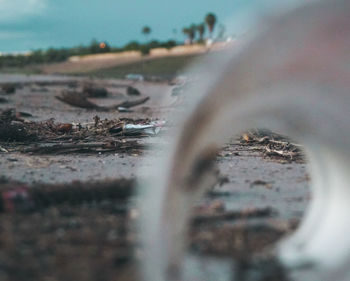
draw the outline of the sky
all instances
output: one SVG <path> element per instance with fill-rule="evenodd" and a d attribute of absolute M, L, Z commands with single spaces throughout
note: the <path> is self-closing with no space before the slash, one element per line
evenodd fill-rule
<path fill-rule="evenodd" d="M 173 1 L 165 0 L 27 0 L 0 0 L 0 52 L 17 52 L 38 49 L 45 49 L 49 47 L 72 47 L 82 44 L 87 45 L 94 39 L 107 42 L 114 46 L 122 46 L 131 41 L 136 40 L 141 42 L 145 41 L 145 37 L 141 34 L 141 30 L 144 25 L 150 26 L 152 30 L 149 39 L 165 40 L 172 39 L 183 41 L 185 38 L 181 31 L 183 27 L 203 22 L 205 15 L 209 12 L 213 12 L 217 17 L 219 23 L 224 23 L 227 28 L 232 35 L 238 35 L 244 33 L 247 28 L 247 21 L 241 19 L 243 14 L 245 19 L 254 17 L 254 11 L 262 0 L 177 0 Z"/>

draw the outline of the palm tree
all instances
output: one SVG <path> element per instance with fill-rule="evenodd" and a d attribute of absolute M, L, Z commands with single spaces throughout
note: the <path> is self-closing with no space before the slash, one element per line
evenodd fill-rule
<path fill-rule="evenodd" d="M 205 30 L 205 24 L 203 23 L 200 24 L 196 26 L 198 27 L 196 27 L 199 34 L 199 39 L 202 43 L 203 39 L 203 37 Z"/>
<path fill-rule="evenodd" d="M 142 29 L 142 34 L 145 35 L 146 39 L 147 40 L 148 40 L 148 36 L 151 32 L 151 28 L 148 26 L 144 26 Z"/>
<path fill-rule="evenodd" d="M 209 31 L 210 35 L 210 39 L 212 37 L 212 33 L 215 26 L 216 20 L 216 16 L 212 13 L 208 13 L 205 18 L 205 23 L 207 24 Z"/>
<path fill-rule="evenodd" d="M 187 27 L 183 28 L 182 32 L 188 37 L 190 44 L 192 44 L 195 37 L 195 30 L 194 25 L 189 26 L 191 27 Z"/>
<path fill-rule="evenodd" d="M 190 32 L 190 36 L 192 40 L 193 42 L 196 36 L 197 30 L 197 26 L 195 24 L 191 24 L 190 28 L 189 26 Z"/>

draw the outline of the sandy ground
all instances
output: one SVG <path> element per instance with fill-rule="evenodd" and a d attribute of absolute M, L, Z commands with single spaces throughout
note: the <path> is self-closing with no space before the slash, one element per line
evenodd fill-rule
<path fill-rule="evenodd" d="M 203 45 L 192 45 L 178 46 L 171 49 L 160 48 L 152 49 L 149 55 L 145 56 L 141 56 L 140 52 L 134 51 L 128 51 L 120 53 L 111 53 L 71 57 L 68 61 L 60 63 L 45 65 L 41 67 L 42 72 L 47 74 L 68 73 L 85 73 L 96 70 L 122 65 L 143 61 L 147 61 L 159 58 L 178 56 L 202 54 L 211 51 L 216 51 L 225 48 L 226 44 L 224 43 L 216 43 L 209 48 Z"/>
<path fill-rule="evenodd" d="M 115 213 L 114 209 L 116 202 L 107 201 L 102 204 L 91 203 L 75 206 L 61 205 L 28 214 L 6 213 L 0 214 L 0 280 L 140 280 L 137 275 L 138 263 L 123 257 L 123 253 L 130 250 L 126 244 L 118 241 L 125 235 L 135 241 L 135 230 L 125 230 L 125 217 Z M 310 198 L 309 191 L 310 180 L 307 174 L 307 164 L 269 159 L 234 140 L 221 151 L 217 161 L 222 175 L 229 179 L 220 187 L 216 187 L 217 195 L 204 198 L 199 205 L 209 206 L 216 201 L 228 211 L 237 211 L 270 208 L 274 209 L 274 215 L 242 220 L 246 224 L 274 226 L 287 232 L 301 219 Z M 166 109 L 159 106 L 170 106 L 176 102 L 176 97 L 170 96 L 173 86 L 163 83 L 134 82 L 117 80 L 93 80 L 96 84 L 105 86 L 109 92 L 108 98 L 93 100 L 100 105 L 114 104 L 127 99 L 125 87 L 132 84 L 145 96 L 150 96 L 150 101 L 143 105 L 136 107 L 134 113 L 104 112 L 90 111 L 73 107 L 63 103 L 53 97 L 68 88 L 70 83 L 86 81 L 84 77 L 4 75 L 0 75 L 0 84 L 6 82 L 16 82 L 22 84 L 15 94 L 6 96 L 9 102 L 5 104 L 0 104 L 0 110 L 10 107 L 33 114 L 32 121 L 40 121 L 53 118 L 58 122 L 91 122 L 95 115 L 105 118 L 159 118 Z M 149 164 L 143 160 L 143 154 L 113 153 L 98 154 L 44 155 L 36 155 L 16 151 L 8 153 L 0 153 L 0 175 L 11 181 L 16 180 L 32 187 L 39 183 L 69 183 L 73 181 L 92 181 L 109 179 L 137 177 L 140 166 Z M 194 280 L 231 280 L 237 272 L 232 265 L 232 255 L 227 250 L 235 247 L 228 232 L 219 239 L 230 245 L 220 250 L 215 238 L 205 238 L 205 233 L 219 231 L 226 228 L 233 232 L 236 226 L 243 225 L 241 220 L 223 223 L 219 228 L 210 225 L 194 230 L 193 246 L 204 260 L 195 267 L 192 259 L 188 262 L 189 272 L 196 276 Z M 144 138 L 138 141 L 144 143 L 162 142 L 162 136 Z M 292 273 L 292 280 L 305 280 L 303 273 Z M 216 258 L 209 262 L 208 257 L 226 257 L 225 261 L 218 262 Z M 271 235 L 266 241 L 274 242 L 277 238 Z M 243 280 L 283 280 L 277 279 L 258 279 L 248 278 Z M 206 246 L 213 245 L 211 250 Z"/>

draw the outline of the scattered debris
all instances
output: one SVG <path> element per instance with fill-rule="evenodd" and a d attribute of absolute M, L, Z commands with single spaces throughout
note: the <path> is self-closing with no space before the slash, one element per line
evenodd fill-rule
<path fill-rule="evenodd" d="M 265 188 L 270 189 L 272 188 L 272 184 L 262 180 L 257 180 L 253 181 L 250 185 L 250 187 L 256 186 L 260 185 L 261 186 L 267 187 Z"/>
<path fill-rule="evenodd" d="M 102 278 L 108 280 L 117 276 L 118 280 L 138 280 L 133 274 L 138 268 L 137 263 L 144 258 L 142 250 L 136 240 L 137 231 L 132 220 L 138 219 L 140 211 L 134 205 L 135 184 L 128 182 L 123 183 L 118 180 L 91 182 L 76 182 L 61 184 L 19 183 L 0 176 L 1 253 L 2 269 L 0 276 L 10 280 L 40 280 L 48 276 L 66 279 Z M 0 112 L 0 138 L 9 127 L 16 128 L 25 135 L 13 137 L 0 140 L 0 152 L 3 158 L 1 168 L 7 165 L 6 171 L 18 172 L 24 166 L 24 180 L 34 182 L 38 173 L 46 173 L 41 179 L 51 181 L 63 174 L 74 171 L 73 177 L 86 175 L 82 171 L 86 165 L 70 162 L 70 153 L 104 154 L 95 161 L 104 168 L 111 159 L 118 158 L 119 167 L 124 169 L 139 160 L 129 156 L 140 156 L 152 138 L 173 124 L 151 119 L 136 119 L 128 118 L 104 119 L 113 115 L 109 113 L 94 117 L 90 122 L 84 121 L 97 114 L 75 110 L 78 119 L 67 119 L 72 115 L 63 116 L 64 124 L 51 119 L 34 123 L 29 114 L 11 109 Z M 248 264 L 251 253 L 258 253 L 290 231 L 280 229 L 276 223 L 280 220 L 287 224 L 282 215 L 275 217 L 276 211 L 271 209 L 232 210 L 232 201 L 239 200 L 240 191 L 217 187 L 229 181 L 227 177 L 220 177 L 215 188 L 207 193 L 204 199 L 208 204 L 193 215 L 189 233 L 189 244 L 192 251 L 202 254 L 235 258 L 235 270 L 240 270 L 237 280 L 255 280 L 256 272 L 264 271 L 275 272 L 273 267 L 266 269 L 264 265 Z M 132 112 L 133 106 L 147 102 L 148 97 L 122 94 L 119 98 L 131 99 L 115 105 L 100 106 L 91 100 L 82 87 L 90 80 L 93 88 L 105 87 L 109 89 L 113 87 L 123 88 L 126 92 L 133 83 L 101 81 L 96 84 L 95 80 L 75 78 L 74 82 L 48 80 L 37 83 L 28 79 L 25 90 L 32 88 L 36 91 L 53 91 L 74 88 L 73 94 L 78 93 L 77 97 L 59 96 L 73 106 L 100 111 Z M 257 149 L 267 156 L 286 161 L 295 161 L 295 156 L 270 155 L 265 147 L 285 152 L 291 148 L 277 146 L 288 141 L 275 135 L 255 135 L 242 139 L 242 146 L 236 145 L 243 153 L 233 151 L 230 155 L 244 154 L 249 149 Z M 118 116 L 148 116 L 157 116 L 158 111 L 154 111 L 155 101 L 135 110 L 135 115 L 112 113 Z M 48 111 L 29 107 L 42 121 Z M 172 94 L 181 96 L 187 84 L 175 87 Z M 95 169 L 88 177 L 97 181 L 100 176 Z M 62 114 L 68 106 L 53 109 L 54 114 Z M 36 98 L 50 95 L 32 92 L 30 96 Z M 268 182 L 258 180 L 251 184 L 268 186 Z M 74 158 L 87 159 L 81 155 L 73 155 Z M 10 99 L 16 102 L 21 96 L 15 96 Z M 156 77 L 154 81 L 163 81 L 161 77 Z M 18 175 L 5 172 L 9 177 Z M 236 179 L 229 177 L 233 184 Z M 72 120 L 85 120 L 78 123 Z M 75 269 L 84 268 L 83 272 Z M 143 80 L 151 79 L 145 76 Z M 269 277 L 265 280 L 275 280 Z"/>
<path fill-rule="evenodd" d="M 282 142 L 270 141 L 270 143 L 265 147 L 266 153 L 269 156 L 280 157 L 288 159 L 291 161 L 296 160 L 302 160 L 303 156 L 298 145 L 292 144 L 288 142 Z"/>
<path fill-rule="evenodd" d="M 16 121 L 6 122 L 7 121 L 3 122 L 0 121 L 0 141 L 27 141 L 36 139 L 36 135 L 29 132 L 24 124 L 20 122 Z"/>
<path fill-rule="evenodd" d="M 201 224 L 216 223 L 223 221 L 242 219 L 251 218 L 272 217 L 276 215 L 276 211 L 272 208 L 268 207 L 267 208 L 257 209 L 251 209 L 240 211 L 233 211 L 221 212 L 210 214 L 205 214 L 197 215 L 192 218 L 192 224 L 197 225 Z"/>
<path fill-rule="evenodd" d="M 286 137 L 273 133 L 267 130 L 255 130 L 243 134 L 241 138 L 241 144 L 251 146 L 252 149 L 262 151 L 265 155 L 273 158 L 282 159 L 287 161 L 291 161 L 304 162 L 304 155 L 302 151 L 302 146 L 298 144 L 290 142 Z"/>
<path fill-rule="evenodd" d="M 26 153 L 44 154 L 85 153 L 100 153 L 113 152 L 139 154 L 140 151 L 147 149 L 145 145 L 139 143 L 135 140 L 126 140 L 125 137 L 138 137 L 153 136 L 158 134 L 165 124 L 165 121 L 153 121 L 146 119 L 135 120 L 126 118 L 111 120 L 106 119 L 102 120 L 96 115 L 93 122 L 85 123 L 55 123 L 52 119 L 41 122 L 34 122 L 17 118 L 18 114 L 12 110 L 6 110 L 0 114 L 0 140 L 5 142 L 12 141 L 23 142 L 14 146 L 5 143 L 3 149 L 14 151 L 14 149 Z"/>
<path fill-rule="evenodd" d="M 129 135 L 138 135 L 142 134 L 151 135 L 157 135 L 160 131 L 162 127 L 165 123 L 165 121 L 154 121 L 147 124 L 126 124 L 123 126 L 123 130 L 124 134 Z"/>
<path fill-rule="evenodd" d="M 214 201 L 207 203 L 204 205 L 199 206 L 194 209 L 194 211 L 195 215 L 199 215 L 203 216 L 203 214 L 206 215 L 211 215 L 217 213 L 221 213 L 225 211 L 225 205 L 223 201 L 219 200 L 214 200 Z"/>
<path fill-rule="evenodd" d="M 218 182 L 219 186 L 223 186 L 225 184 L 229 183 L 230 181 L 228 176 L 220 175 L 218 180 L 219 180 Z"/>
<path fill-rule="evenodd" d="M 265 224 L 250 225 L 246 223 L 246 224 L 236 226 L 228 225 L 210 225 L 209 227 L 201 225 L 200 226 L 192 225 L 192 228 L 190 232 L 191 242 L 190 247 L 193 252 L 214 256 L 229 257 L 240 260 L 245 258 L 249 258 L 251 259 L 254 254 L 261 253 L 266 248 L 279 240 L 282 236 L 286 234 L 284 230 Z M 236 279 L 240 281 L 244 279 Z"/>
<path fill-rule="evenodd" d="M 123 107 L 118 106 L 120 107 L 117 108 L 119 112 L 124 113 L 122 112 L 127 113 L 125 112 L 129 113 L 134 111 L 133 110 Z"/>
<path fill-rule="evenodd" d="M 58 124 L 57 127 L 57 131 L 60 132 L 67 133 L 71 131 L 72 129 L 72 127 L 73 125 L 69 123 L 64 123 L 66 124 Z"/>
<path fill-rule="evenodd" d="M 0 146 L 0 152 L 8 153 L 8 150 Z"/>
<path fill-rule="evenodd" d="M 22 112 L 17 112 L 13 109 L 6 109 L 0 112 L 0 141 L 31 141 L 36 139 L 36 134 L 28 130 L 27 124 L 24 123 L 25 120 L 21 117 L 31 117 L 32 115 L 28 113 Z"/>

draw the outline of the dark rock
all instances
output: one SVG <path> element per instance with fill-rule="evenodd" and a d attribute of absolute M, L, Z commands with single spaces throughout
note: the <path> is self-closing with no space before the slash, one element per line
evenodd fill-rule
<path fill-rule="evenodd" d="M 134 96 L 140 96 L 141 94 L 136 88 L 129 86 L 127 88 L 127 95 Z"/>

